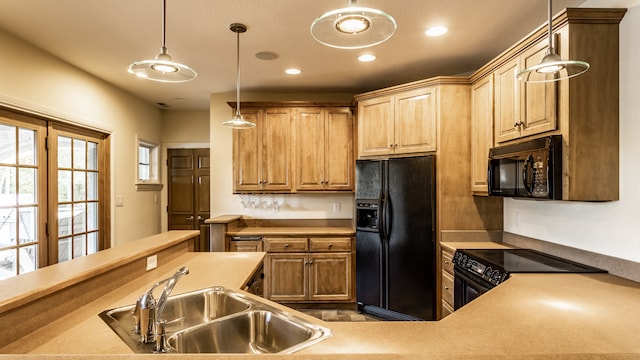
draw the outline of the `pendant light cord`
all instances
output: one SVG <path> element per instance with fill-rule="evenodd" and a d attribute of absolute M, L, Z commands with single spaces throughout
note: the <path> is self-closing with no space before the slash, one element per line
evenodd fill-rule
<path fill-rule="evenodd" d="M 237 72 L 236 93 L 237 97 L 236 110 L 236 115 L 240 117 L 240 48 L 239 50 L 240 42 L 239 40 L 240 36 L 240 32 L 236 32 L 237 36 L 236 57 Z"/>
<path fill-rule="evenodd" d="M 555 49 L 553 48 L 552 37 L 553 37 L 552 30 L 552 0 L 548 0 L 548 38 L 549 46 L 548 44 L 549 52 L 550 53 L 555 53 Z"/>
<path fill-rule="evenodd" d="M 163 0 L 162 15 L 162 46 L 161 51 L 162 55 L 167 53 L 166 42 L 166 0 Z"/>

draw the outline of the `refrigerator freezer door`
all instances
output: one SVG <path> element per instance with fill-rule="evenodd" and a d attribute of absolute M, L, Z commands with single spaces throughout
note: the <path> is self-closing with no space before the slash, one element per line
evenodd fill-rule
<path fill-rule="evenodd" d="M 384 181 L 383 180 L 383 173 L 382 169 L 384 164 L 384 161 L 363 160 L 358 160 L 356 163 L 356 199 L 379 199 L 382 193 Z"/>
<path fill-rule="evenodd" d="M 383 307 L 383 275 L 384 271 L 383 260 L 383 250 L 381 239 L 378 232 L 370 232 L 360 231 L 356 233 L 356 287 L 357 301 L 360 303 L 379 307 Z"/>
<path fill-rule="evenodd" d="M 435 171 L 434 156 L 390 159 L 388 165 L 388 201 L 386 215 L 388 219 L 387 230 L 389 236 L 387 245 L 388 253 L 387 276 L 387 309 L 426 320 L 435 320 L 435 234 L 434 230 L 435 198 Z"/>

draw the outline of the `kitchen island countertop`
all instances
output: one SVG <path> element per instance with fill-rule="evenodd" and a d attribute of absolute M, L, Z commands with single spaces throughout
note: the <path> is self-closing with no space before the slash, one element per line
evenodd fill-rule
<path fill-rule="evenodd" d="M 553 358 L 582 359 L 623 359 L 640 358 L 640 320 L 640 284 L 608 274 L 515 274 L 507 281 L 439 322 L 324 322 L 304 315 L 299 315 L 330 328 L 334 332 L 330 338 L 294 354 L 281 356 L 288 359 L 333 359 L 337 358 L 362 359 L 400 358 L 405 359 L 467 359 L 472 354 L 474 358 L 531 359 Z M 101 311 L 113 307 L 131 304 L 153 281 L 171 275 L 179 266 L 187 265 L 192 271 L 175 286 L 174 294 L 214 285 L 238 288 L 262 260 L 264 253 L 187 253 L 132 282 L 126 284 L 0 350 L 3 353 L 26 354 L 17 357 L 21 359 L 49 359 L 45 354 L 79 354 L 72 359 L 100 359 L 117 354 L 119 359 L 159 358 L 166 355 L 135 355 L 96 315 Z M 259 355 L 219 355 L 215 358 L 257 359 Z M 193 359 L 199 355 L 169 355 L 173 359 Z M 13 359 L 16 355 L 0 355 L 0 359 L 8 356 Z"/>

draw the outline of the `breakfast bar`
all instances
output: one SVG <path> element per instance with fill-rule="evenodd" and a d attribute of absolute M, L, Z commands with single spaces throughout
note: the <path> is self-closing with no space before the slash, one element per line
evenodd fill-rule
<path fill-rule="evenodd" d="M 336 357 L 351 359 L 409 358 L 438 359 L 487 358 L 532 359 L 541 358 L 568 359 L 624 359 L 640 357 L 640 343 L 633 339 L 640 329 L 640 284 L 608 274 L 516 274 L 504 283 L 439 322 L 325 322 L 264 299 L 260 300 L 289 313 L 329 328 L 333 334 L 327 339 L 293 354 L 273 356 L 294 359 L 332 359 Z M 131 304 L 155 282 L 172 275 L 178 267 L 187 266 L 191 272 L 176 284 L 173 295 L 213 286 L 222 286 L 240 291 L 263 261 L 265 253 L 196 253 L 182 250 L 165 261 L 159 261 L 158 267 L 131 281 L 118 282 L 116 287 L 81 306 L 59 314 L 58 318 L 0 349 L 0 359 L 103 359 L 116 357 L 122 359 L 158 358 L 164 356 L 181 359 L 204 357 L 254 359 L 265 355 L 215 354 L 136 354 L 97 316 L 103 310 Z M 148 245 L 146 238 L 135 243 Z M 182 235 L 177 243 L 189 241 Z M 246 292 L 247 298 L 256 296 Z"/>

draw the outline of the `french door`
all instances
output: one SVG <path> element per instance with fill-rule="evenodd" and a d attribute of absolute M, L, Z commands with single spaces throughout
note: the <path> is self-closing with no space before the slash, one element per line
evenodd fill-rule
<path fill-rule="evenodd" d="M 90 254 L 109 247 L 109 209 L 108 136 L 101 133 L 0 109 L 0 279 L 6 278 L 32 271 L 38 268 Z"/>

